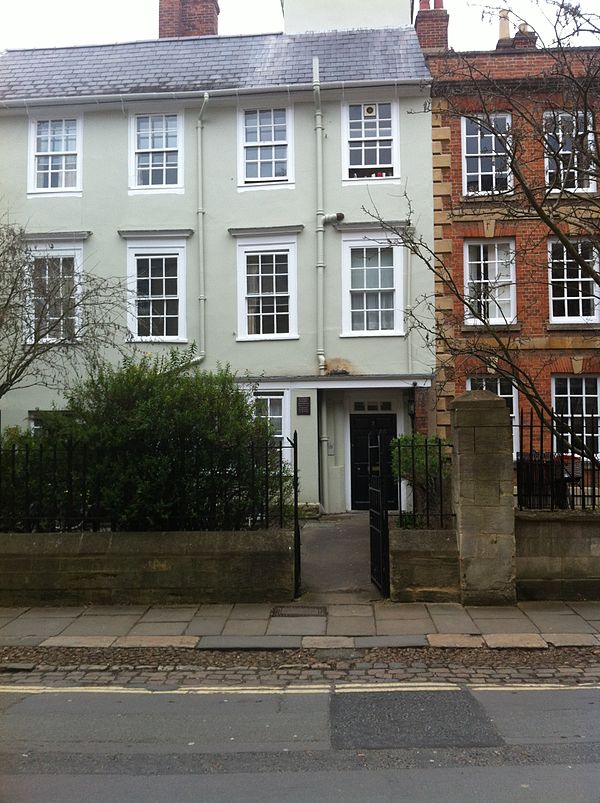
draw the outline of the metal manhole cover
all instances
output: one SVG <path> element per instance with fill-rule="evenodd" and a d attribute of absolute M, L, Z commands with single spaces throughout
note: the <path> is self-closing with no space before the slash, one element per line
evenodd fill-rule
<path fill-rule="evenodd" d="M 271 612 L 271 617 L 305 617 L 326 616 L 327 614 L 326 608 L 322 606 L 280 606 L 272 608 Z"/>

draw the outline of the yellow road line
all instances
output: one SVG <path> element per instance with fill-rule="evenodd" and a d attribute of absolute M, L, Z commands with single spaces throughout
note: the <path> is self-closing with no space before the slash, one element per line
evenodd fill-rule
<path fill-rule="evenodd" d="M 459 691 L 463 688 L 478 692 L 566 691 L 589 690 L 600 690 L 600 684 L 587 684 L 567 685 L 554 683 L 534 684 L 511 684 L 507 685 L 483 684 L 430 683 L 407 682 L 409 683 L 351 683 L 275 686 L 213 686 L 181 687 L 174 689 L 152 689 L 141 687 L 111 686 L 53 686 L 31 685 L 0 685 L 0 694 L 23 695 L 62 694 L 97 694 L 161 696 L 169 695 L 186 696 L 218 696 L 238 695 L 251 696 L 351 694 L 429 692 L 438 692 Z"/>

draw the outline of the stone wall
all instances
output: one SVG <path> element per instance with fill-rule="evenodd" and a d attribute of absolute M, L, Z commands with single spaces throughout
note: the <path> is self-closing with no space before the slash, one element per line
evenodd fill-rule
<path fill-rule="evenodd" d="M 520 599 L 539 600 L 546 599 L 600 599 L 600 512 L 574 511 L 516 511 L 515 518 L 516 543 L 517 592 Z"/>
<path fill-rule="evenodd" d="M 404 602 L 460 602 L 460 580 L 457 541 L 455 532 L 450 530 L 419 530 L 401 529 L 390 525 L 389 536 L 390 564 L 390 596 L 393 601 Z"/>
<path fill-rule="evenodd" d="M 0 534 L 0 605 L 64 604 L 164 604 L 218 602 L 288 602 L 294 597 L 294 564 L 293 531 L 255 531 L 248 532 L 74 533 Z"/>

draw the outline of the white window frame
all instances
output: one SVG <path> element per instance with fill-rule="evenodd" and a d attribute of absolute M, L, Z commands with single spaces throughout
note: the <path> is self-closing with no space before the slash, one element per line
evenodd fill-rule
<path fill-rule="evenodd" d="M 511 394 L 500 393 L 500 381 L 510 382 L 507 378 L 499 376 L 495 374 L 476 374 L 467 377 L 467 390 L 473 390 L 473 381 L 478 380 L 483 380 L 484 387 L 483 389 L 493 393 L 504 400 L 512 399 L 512 412 L 510 414 L 512 430 L 513 452 L 513 458 L 515 458 L 519 450 L 519 419 L 518 392 L 516 387 L 511 383 Z M 493 382 L 496 386 L 494 390 L 484 386 Z M 475 388 L 477 391 L 481 388 Z"/>
<path fill-rule="evenodd" d="M 508 156 L 493 152 L 489 154 L 480 152 L 476 154 L 468 154 L 467 149 L 467 126 L 469 122 L 478 123 L 480 128 L 484 128 L 493 133 L 496 119 L 501 117 L 506 118 L 509 133 L 512 123 L 511 114 L 498 112 L 488 115 L 466 115 L 461 118 L 462 177 L 463 196 L 486 196 L 511 193 L 513 189 L 513 175 L 508 162 Z M 482 175 L 491 175 L 494 187 L 490 190 L 468 190 L 468 183 L 467 158 L 475 158 L 479 160 L 479 168 L 477 172 L 478 181 L 481 185 Z M 506 158 L 507 162 L 506 169 L 506 177 L 507 185 L 506 189 L 498 189 L 496 185 L 498 176 L 504 173 L 496 169 L 495 158 Z M 481 158 L 492 158 L 494 164 L 492 174 L 483 173 L 481 169 Z M 510 134 L 506 133 L 506 138 L 509 148 L 511 141 Z"/>
<path fill-rule="evenodd" d="M 155 110 L 130 114 L 129 121 L 129 145 L 128 149 L 129 155 L 128 163 L 129 195 L 150 194 L 182 194 L 184 190 L 184 116 L 182 112 Z M 156 149 L 160 151 L 165 151 L 177 150 L 178 158 L 177 168 L 178 172 L 178 180 L 176 184 L 159 184 L 141 185 L 137 183 L 137 119 L 143 117 L 152 117 L 155 116 L 175 116 L 177 120 L 177 149 L 168 148 Z M 144 152 L 152 152 L 151 149 L 139 149 Z"/>
<path fill-rule="evenodd" d="M 287 440 L 290 436 L 291 432 L 290 407 L 290 391 L 285 389 L 277 390 L 275 389 L 261 390 L 260 386 L 253 391 L 253 398 L 255 401 L 260 398 L 268 400 L 267 404 L 270 405 L 271 400 L 276 399 L 281 400 L 282 406 L 281 424 L 282 428 L 282 432 L 281 436 L 274 435 L 273 438 L 277 441 L 281 441 L 285 447 L 287 444 Z M 268 414 L 265 416 L 259 416 L 271 421 L 272 416 Z M 292 456 L 284 448 L 284 456 Z"/>
<path fill-rule="evenodd" d="M 127 241 L 127 322 L 129 339 L 133 342 L 164 342 L 187 343 L 186 270 L 186 241 L 181 239 L 154 238 Z M 177 265 L 178 335 L 155 335 L 141 336 L 137 334 L 137 256 L 170 256 L 177 255 Z"/>
<path fill-rule="evenodd" d="M 584 409 L 585 415 L 593 415 L 596 417 L 597 429 L 595 435 L 598 448 L 596 454 L 600 454 L 600 375 L 580 374 L 560 374 L 552 377 L 552 406 L 555 411 L 555 415 L 560 419 L 562 413 L 558 411 L 556 384 L 557 380 L 567 380 L 569 393 L 565 396 L 561 394 L 559 398 L 568 398 L 568 413 L 563 416 L 569 420 L 575 418 L 575 427 L 577 424 L 577 419 L 581 420 L 581 413 L 572 414 L 572 398 L 582 398 L 584 402 L 582 406 L 585 408 L 585 399 L 588 397 L 585 391 L 581 397 L 574 397 L 571 393 L 571 380 L 595 381 L 596 385 L 596 391 L 595 395 L 596 403 L 596 413 L 589 413 Z M 585 432 L 586 436 L 593 434 Z M 556 447 L 556 435 L 554 438 Z"/>
<path fill-rule="evenodd" d="M 510 317 L 504 317 L 500 315 L 485 318 L 481 316 L 472 316 L 465 306 L 465 325 L 481 326 L 486 323 L 492 326 L 502 326 L 514 324 L 517 319 L 516 269 L 515 262 L 516 256 L 514 238 L 495 238 L 493 239 L 479 239 L 465 240 L 463 256 L 464 272 L 464 290 L 466 299 L 470 299 L 470 287 L 472 282 L 470 274 L 469 248 L 473 246 L 485 246 L 497 248 L 502 245 L 508 245 L 511 257 L 510 261 L 511 271 L 509 282 L 501 282 L 498 286 L 504 286 L 508 284 L 510 289 Z M 492 297 L 490 303 L 497 307 Z M 494 284 L 490 279 L 490 285 Z M 495 260 L 495 265 L 499 261 Z"/>
<path fill-rule="evenodd" d="M 342 235 L 342 329 L 340 337 L 380 337 L 401 336 L 405 335 L 404 306 L 404 256 L 402 246 L 392 244 L 388 240 L 384 232 L 371 232 L 354 232 Z M 391 248 L 393 254 L 394 328 L 389 330 L 352 330 L 351 287 L 351 253 L 353 248 L 370 248 Z M 380 288 L 373 288 L 374 291 L 380 292 Z"/>
<path fill-rule="evenodd" d="M 557 184 L 551 184 L 550 179 L 550 171 L 552 167 L 551 163 L 553 159 L 550 146 L 547 141 L 549 135 L 546 132 L 548 121 L 556 122 L 564 117 L 569 117 L 573 120 L 584 119 L 586 113 L 581 111 L 573 113 L 562 110 L 551 110 L 544 112 L 543 116 L 544 134 L 544 140 L 545 184 L 551 193 L 559 193 L 563 192 L 572 193 L 590 193 L 596 191 L 597 182 L 593 174 L 593 169 L 588 169 L 585 173 L 589 180 L 589 186 L 584 187 L 580 186 L 570 187 L 565 187 L 561 181 Z M 593 123 L 593 118 L 591 112 L 588 113 L 587 128 L 589 129 L 588 142 L 591 150 L 594 146 Z M 562 138 L 559 132 L 554 128 L 552 134 L 557 135 L 562 147 Z M 562 175 L 565 173 L 559 162 L 559 168 L 558 172 Z"/>
<path fill-rule="evenodd" d="M 67 243 L 57 243 L 45 241 L 32 241 L 28 243 L 28 249 L 32 262 L 31 266 L 33 269 L 33 261 L 38 258 L 67 258 L 72 257 L 74 261 L 74 292 L 76 306 L 81 286 L 83 265 L 83 241 L 78 240 Z M 34 342 L 31 333 L 31 325 L 35 326 L 35 310 L 33 306 L 33 281 L 30 277 L 30 295 L 28 303 L 29 310 L 28 314 L 32 316 L 32 321 L 25 323 L 25 338 L 27 342 Z M 77 340 L 81 324 L 81 310 L 77 305 L 75 311 L 75 336 L 73 340 Z M 41 338 L 44 343 L 69 341 L 61 337 L 50 338 Z"/>
<path fill-rule="evenodd" d="M 341 122 L 342 134 L 341 138 L 342 148 L 342 184 L 347 185 L 364 184 L 376 182 L 397 182 L 400 178 L 400 140 L 399 107 L 397 100 L 391 100 L 378 98 L 374 100 L 358 100 L 341 104 Z M 350 163 L 350 106 L 360 105 L 364 107 L 377 105 L 380 103 L 391 104 L 392 173 L 390 176 L 371 176 L 351 178 L 350 173 L 352 167 Z M 374 140 L 387 139 L 389 137 L 373 137 Z M 378 172 L 375 166 L 372 171 Z M 358 168 L 354 169 L 368 169 L 366 168 Z"/>
<path fill-rule="evenodd" d="M 238 325 L 236 341 L 258 341 L 289 340 L 298 339 L 297 241 L 296 237 L 284 236 L 260 236 L 256 237 L 240 239 L 237 243 L 237 277 L 238 299 Z M 288 260 L 289 333 L 248 334 L 247 303 L 247 270 L 246 256 L 251 253 L 268 254 L 283 251 L 287 252 Z"/>
<path fill-rule="evenodd" d="M 555 315 L 554 310 L 554 282 L 552 274 L 553 266 L 552 250 L 554 245 L 560 245 L 564 252 L 564 247 L 557 239 L 550 239 L 548 243 L 548 262 L 549 268 L 548 272 L 549 292 L 549 320 L 553 323 L 576 323 L 591 324 L 600 322 L 600 288 L 592 279 L 588 278 L 583 274 L 579 265 L 577 265 L 579 276 L 574 280 L 566 280 L 565 289 L 574 284 L 581 286 L 581 282 L 591 282 L 593 296 L 586 296 L 585 299 L 592 299 L 594 303 L 594 314 L 590 316 L 579 315 L 575 316 L 568 315 Z M 600 271 L 599 254 L 592 244 L 584 239 L 572 240 L 572 244 L 579 248 L 583 244 L 588 244 L 592 248 L 596 272 Z M 576 298 L 581 305 L 582 297 L 581 292 L 577 297 L 565 295 L 564 300 L 565 304 L 571 298 Z"/>
<path fill-rule="evenodd" d="M 294 155 L 295 151 L 294 134 L 294 105 L 285 103 L 279 104 L 275 103 L 271 105 L 249 105 L 239 109 L 238 114 L 238 187 L 240 191 L 260 189 L 295 188 L 295 160 Z M 287 148 L 287 175 L 283 177 L 246 179 L 246 147 L 259 147 L 261 144 L 274 147 L 278 144 L 285 144 Z M 246 143 L 245 138 L 246 131 L 245 124 L 245 116 L 247 112 L 275 111 L 280 109 L 284 110 L 286 114 L 286 140 L 279 142 L 275 141 L 266 143 Z"/>
<path fill-rule="evenodd" d="M 30 120 L 29 127 L 28 158 L 28 172 L 27 187 L 28 195 L 50 197 L 80 197 L 82 193 L 83 179 L 83 118 L 81 114 L 61 114 L 57 112 L 46 115 L 40 115 Z M 57 121 L 74 120 L 76 124 L 76 147 L 75 152 L 67 151 L 56 152 L 56 156 L 74 153 L 76 158 L 76 184 L 71 187 L 55 187 L 41 188 L 37 187 L 37 128 L 39 123 Z M 51 152 L 42 152 L 41 156 L 51 156 Z"/>

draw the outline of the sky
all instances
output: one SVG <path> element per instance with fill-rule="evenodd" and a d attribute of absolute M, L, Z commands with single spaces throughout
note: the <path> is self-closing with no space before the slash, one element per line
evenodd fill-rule
<path fill-rule="evenodd" d="M 95 44 L 156 38 L 158 34 L 158 0 L 16 0 L 0 0 L 0 49 Z M 457 50 L 494 48 L 498 37 L 498 24 L 496 14 L 490 20 L 483 10 L 488 4 L 502 7 L 510 5 L 510 0 L 445 0 L 445 6 L 450 15 L 450 45 Z M 220 0 L 219 30 L 221 34 L 236 34 L 281 31 L 283 25 L 280 0 Z M 536 26 L 541 25 L 539 13 L 532 10 L 537 0 L 513 0 L 512 6 Z M 596 8 L 599 0 L 580 0 L 582 7 L 589 9 Z"/>

